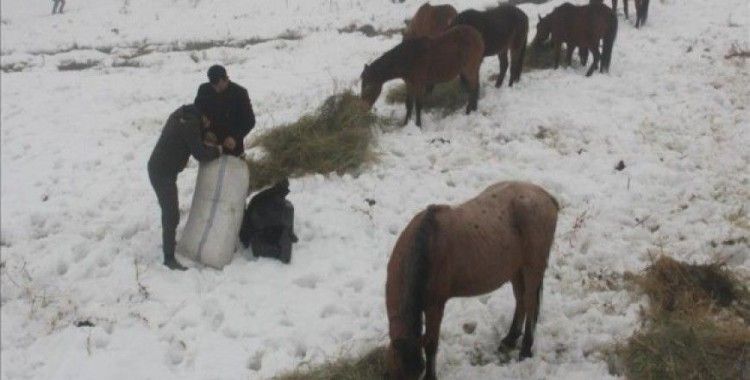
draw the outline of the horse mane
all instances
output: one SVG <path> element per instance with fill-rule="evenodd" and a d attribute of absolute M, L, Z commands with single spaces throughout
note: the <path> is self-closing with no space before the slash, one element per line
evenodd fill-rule
<path fill-rule="evenodd" d="M 370 75 L 379 81 L 385 81 L 402 76 L 412 64 L 415 57 L 426 48 L 429 38 L 423 37 L 418 38 L 407 39 L 385 53 L 374 61 L 369 66 Z"/>

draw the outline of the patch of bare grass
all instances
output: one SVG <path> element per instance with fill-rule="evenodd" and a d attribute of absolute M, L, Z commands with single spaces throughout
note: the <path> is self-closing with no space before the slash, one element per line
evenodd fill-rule
<path fill-rule="evenodd" d="M 75 61 L 77 60 L 67 60 L 69 61 L 64 61 L 60 63 L 57 67 L 59 71 L 80 71 L 95 67 L 101 63 L 95 60 Z"/>

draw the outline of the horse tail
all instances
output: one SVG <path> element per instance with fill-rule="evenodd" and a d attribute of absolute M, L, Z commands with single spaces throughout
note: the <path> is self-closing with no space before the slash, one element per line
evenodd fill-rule
<path fill-rule="evenodd" d="M 609 18 L 610 20 L 607 31 L 604 36 L 603 46 L 602 63 L 602 67 L 605 71 L 609 71 L 610 64 L 614 41 L 616 37 L 618 25 L 617 16 L 613 14 L 609 14 Z"/>
<path fill-rule="evenodd" d="M 437 227 L 435 217 L 439 206 L 431 205 L 427 209 L 423 216 L 416 233 L 412 251 L 404 259 L 404 284 L 405 282 L 404 291 L 405 295 L 402 299 L 401 310 L 401 314 L 408 330 L 414 338 L 419 338 L 422 334 L 422 312 L 424 308 L 423 302 L 425 294 L 428 276 L 429 249 L 430 241 Z"/>

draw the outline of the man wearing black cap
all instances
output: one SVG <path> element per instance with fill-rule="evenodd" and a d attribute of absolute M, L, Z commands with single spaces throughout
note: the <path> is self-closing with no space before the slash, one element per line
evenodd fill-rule
<path fill-rule="evenodd" d="M 177 176 L 186 166 L 190 155 L 194 156 L 198 161 L 203 162 L 209 161 L 219 157 L 223 150 L 221 146 L 206 145 L 201 138 L 201 130 L 209 126 L 208 120 L 201 117 L 200 112 L 192 105 L 186 105 L 173 112 L 169 117 L 148 162 L 148 172 L 150 181 L 156 194 L 162 213 L 162 230 L 164 265 L 174 270 L 187 270 L 175 259 L 175 236 L 180 217 L 178 203 L 178 194 L 176 184 Z"/>
<path fill-rule="evenodd" d="M 209 83 L 205 83 L 200 86 L 194 102 L 200 111 L 210 120 L 211 130 L 222 144 L 228 154 L 238 156 L 244 152 L 243 139 L 255 125 L 255 118 L 250 100 L 246 89 L 230 81 L 225 68 L 219 65 L 209 67 L 208 74 Z"/>

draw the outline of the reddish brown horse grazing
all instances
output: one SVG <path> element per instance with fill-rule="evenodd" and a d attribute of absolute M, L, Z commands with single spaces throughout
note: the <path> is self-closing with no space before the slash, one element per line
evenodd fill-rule
<path fill-rule="evenodd" d="M 398 238 L 388 264 L 386 286 L 386 304 L 389 322 L 390 344 L 387 357 L 389 375 L 394 379 L 418 379 L 424 369 L 423 348 L 426 355 L 426 379 L 435 379 L 435 358 L 438 346 L 439 332 L 445 304 L 449 298 L 474 296 L 490 292 L 511 280 L 516 301 L 515 310 L 509 333 L 501 342 L 505 347 L 514 347 L 523 330 L 524 334 L 520 356 L 521 360 L 532 356 L 533 335 L 538 317 L 543 278 L 556 228 L 558 205 L 555 199 L 540 187 L 524 182 L 502 182 L 490 186 L 478 196 L 456 207 L 432 205 L 414 217 Z M 426 332 L 422 334 L 422 316 L 424 312 Z"/>
<path fill-rule="evenodd" d="M 362 99 L 372 106 L 380 95 L 384 82 L 401 77 L 406 82 L 407 92 L 405 125 L 409 121 L 415 102 L 416 104 L 416 124 L 421 127 L 421 117 L 422 99 L 426 92 L 427 86 L 452 80 L 459 76 L 469 92 L 469 100 L 466 110 L 467 114 L 477 109 L 479 90 L 479 73 L 484 47 L 481 35 L 474 29 L 465 25 L 452 28 L 435 38 L 423 37 L 412 39 L 407 39 L 377 59 L 371 64 L 365 66 L 361 76 L 362 83 L 361 94 Z"/>
<path fill-rule="evenodd" d="M 559 66 L 561 45 L 564 41 L 569 48 L 574 47 L 591 51 L 594 58 L 592 65 L 585 75 L 590 76 L 599 65 L 601 59 L 600 72 L 608 71 L 610 64 L 613 46 L 617 31 L 617 19 L 608 6 L 601 4 L 592 4 L 581 6 L 575 6 L 569 3 L 564 3 L 553 10 L 553 12 L 543 18 L 539 18 L 537 25 L 537 33 L 532 44 L 537 47 L 551 36 L 552 41 L 555 46 L 555 69 Z M 603 47 L 600 55 L 599 49 L 600 39 Z"/>
<path fill-rule="evenodd" d="M 508 54 L 510 50 L 511 60 L 511 74 L 509 82 L 509 86 L 520 80 L 527 41 L 528 27 L 528 18 L 523 11 L 513 5 L 504 5 L 499 7 L 481 12 L 476 10 L 467 10 L 459 14 L 454 21 L 454 25 L 464 24 L 474 27 L 482 34 L 485 46 L 484 56 L 498 55 L 500 66 L 500 72 L 495 85 L 498 89 L 501 86 L 508 67 Z"/>
<path fill-rule="evenodd" d="M 410 22 L 403 35 L 403 39 L 423 37 L 435 37 L 447 30 L 450 26 L 457 13 L 456 9 L 450 5 L 443 5 L 433 6 L 428 3 L 424 3 L 418 10 Z"/>

